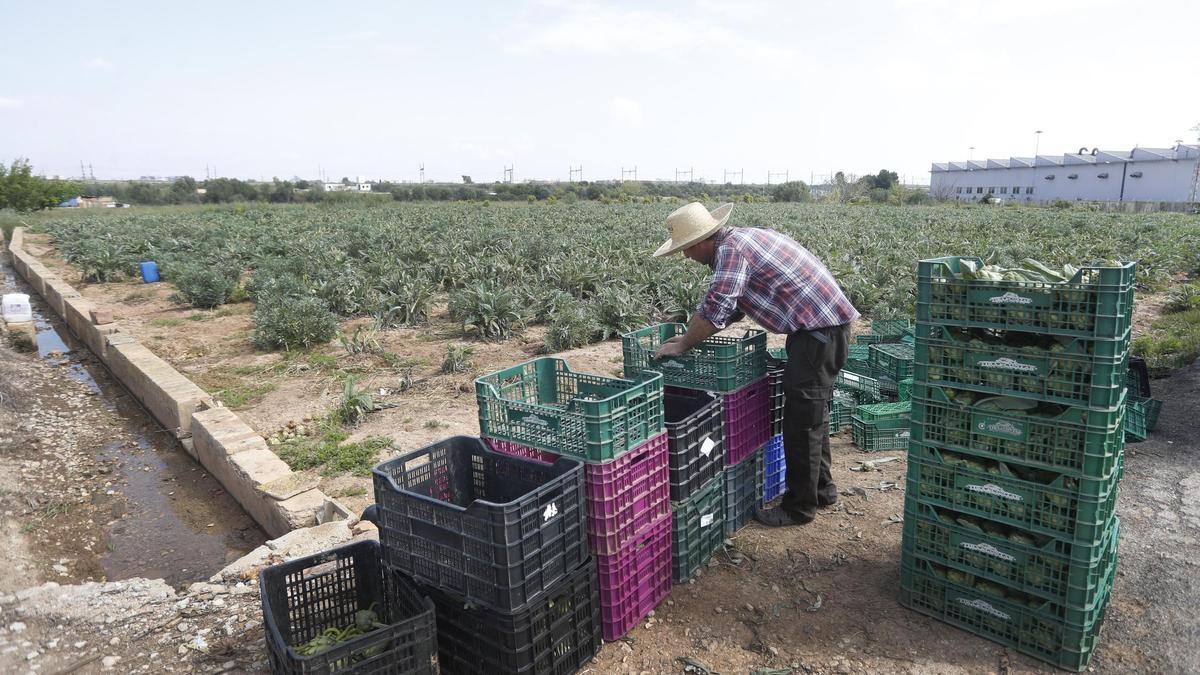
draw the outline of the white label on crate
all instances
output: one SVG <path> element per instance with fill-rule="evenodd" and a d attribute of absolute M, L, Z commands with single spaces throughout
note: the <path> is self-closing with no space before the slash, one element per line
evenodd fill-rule
<path fill-rule="evenodd" d="M 905 430 L 896 433 L 894 437 L 897 439 L 901 439 L 910 438 L 910 434 L 911 434 L 910 430 Z"/>
<path fill-rule="evenodd" d="M 1023 434 L 1024 430 L 1023 428 L 1011 422 L 1003 420 L 997 420 L 989 424 L 982 421 L 977 425 L 979 430 L 1019 437 Z"/>
<path fill-rule="evenodd" d="M 1015 557 L 1000 550 L 988 543 L 970 543 L 964 542 L 959 545 L 965 549 L 969 550 L 998 559 L 1010 562 L 1016 562 Z"/>
<path fill-rule="evenodd" d="M 541 426 L 549 426 L 549 421 L 540 417 L 535 414 L 530 414 L 521 419 L 520 422 Z"/>
<path fill-rule="evenodd" d="M 844 380 L 854 382 L 859 382 L 860 380 L 859 375 L 846 371 L 842 371 L 840 373 Z"/>
<path fill-rule="evenodd" d="M 995 484 L 987 484 L 985 485 L 966 485 L 965 488 L 969 491 L 985 494 L 1005 499 L 1016 501 L 1023 501 L 1022 495 L 1010 492 Z"/>
<path fill-rule="evenodd" d="M 705 438 L 701 445 L 700 449 L 700 453 L 706 457 L 710 455 L 716 444 L 710 437 L 705 437 Z"/>
<path fill-rule="evenodd" d="M 556 503 L 552 502 L 546 506 L 543 512 L 543 521 L 548 522 L 559 514 L 559 510 Z"/>
<path fill-rule="evenodd" d="M 1010 370 L 1018 372 L 1023 372 L 1036 373 L 1038 370 L 1038 366 L 1030 364 L 1025 364 L 1008 357 L 1004 357 L 989 361 L 979 361 L 978 367 L 989 369 L 995 369 Z"/>
<path fill-rule="evenodd" d="M 685 367 L 685 365 L 675 360 L 669 360 L 671 361 L 666 361 L 659 364 L 660 366 L 674 368 L 679 368 L 681 369 Z"/>
<path fill-rule="evenodd" d="M 980 599 L 969 599 L 960 597 L 957 601 L 961 604 L 984 612 L 996 617 L 1007 621 L 1011 620 L 1011 616 L 997 609 L 987 602 Z"/>
<path fill-rule="evenodd" d="M 994 296 L 989 299 L 992 304 L 1023 304 L 1027 305 L 1032 303 L 1032 298 L 1021 296 L 1012 292 L 1007 292 L 1002 295 Z"/>
<path fill-rule="evenodd" d="M 712 524 L 714 520 L 714 515 L 710 513 L 708 514 L 703 514 L 700 520 L 700 525 L 702 528 L 708 526 Z"/>

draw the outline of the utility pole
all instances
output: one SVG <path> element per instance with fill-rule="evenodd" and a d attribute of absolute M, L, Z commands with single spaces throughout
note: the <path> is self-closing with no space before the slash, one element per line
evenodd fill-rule
<path fill-rule="evenodd" d="M 581 164 L 578 168 L 573 167 L 569 167 L 569 182 L 575 182 L 575 176 L 577 173 L 579 177 L 578 179 L 579 183 L 583 181 L 582 166 Z"/>
<path fill-rule="evenodd" d="M 503 183 L 512 183 L 514 179 L 513 174 L 514 166 L 505 166 L 504 169 L 504 176 Z"/>
<path fill-rule="evenodd" d="M 767 185 L 772 185 L 772 179 L 780 176 L 784 177 L 784 183 L 788 182 L 789 174 L 788 170 L 781 172 L 776 172 L 768 171 L 767 181 Z"/>
<path fill-rule="evenodd" d="M 677 168 L 675 170 L 675 182 L 678 183 L 680 175 L 687 175 L 689 183 L 693 181 L 693 168 L 689 167 L 689 169 L 685 171 Z"/>
<path fill-rule="evenodd" d="M 621 181 L 624 182 L 627 175 L 632 175 L 632 179 L 635 183 L 638 180 L 637 175 L 637 167 L 636 165 L 631 169 L 625 169 L 622 165 L 621 172 Z"/>
<path fill-rule="evenodd" d="M 81 180 L 86 182 L 87 176 L 84 163 L 81 159 L 80 165 L 81 173 Z"/>
<path fill-rule="evenodd" d="M 422 162 L 419 167 L 419 183 L 425 183 L 425 167 Z"/>
<path fill-rule="evenodd" d="M 738 176 L 738 181 L 736 184 L 740 185 L 744 184 L 744 169 L 740 169 L 736 171 L 730 170 L 723 170 L 723 183 L 729 183 L 729 176 Z"/>

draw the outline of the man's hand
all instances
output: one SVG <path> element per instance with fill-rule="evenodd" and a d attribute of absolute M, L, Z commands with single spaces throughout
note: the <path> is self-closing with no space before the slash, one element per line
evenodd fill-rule
<path fill-rule="evenodd" d="M 659 346 L 655 354 L 655 358 L 659 359 L 681 355 L 687 350 L 685 343 L 685 336 L 680 335 L 671 338 Z"/>

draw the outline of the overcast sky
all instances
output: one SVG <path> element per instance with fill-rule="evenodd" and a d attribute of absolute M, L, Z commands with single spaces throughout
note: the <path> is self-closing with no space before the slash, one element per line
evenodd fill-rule
<path fill-rule="evenodd" d="M 1084 146 L 1115 150 L 1195 141 L 1200 109 L 1200 2 L 1180 1 L 1038 0 L 881 0 L 877 2 L 565 2 L 538 1 L 436 2 L 28 2 L 0 0 L 5 63 L 0 69 L 0 159 L 27 156 L 41 173 L 79 175 L 79 162 L 91 163 L 98 178 L 188 174 L 204 178 L 206 169 L 241 178 L 344 176 L 415 180 L 423 162 L 427 179 L 491 181 L 514 165 L 516 178 L 568 179 L 568 168 L 582 166 L 585 180 L 610 179 L 637 165 L 639 179 L 674 178 L 676 169 L 694 168 L 694 178 L 721 181 L 725 170 L 744 170 L 745 182 L 764 182 L 769 170 L 805 180 L 838 170 L 859 174 L 887 167 L 913 182 L 927 182 L 930 162 L 1033 154 L 1038 128 L 1041 154 L 1072 152 Z"/>

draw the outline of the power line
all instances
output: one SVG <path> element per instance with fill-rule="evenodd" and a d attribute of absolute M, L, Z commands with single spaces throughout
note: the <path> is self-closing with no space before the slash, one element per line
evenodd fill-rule
<path fill-rule="evenodd" d="M 631 169 L 627 170 L 622 165 L 621 172 L 621 181 L 624 182 L 627 175 L 632 175 L 633 179 L 635 182 L 638 180 L 637 173 L 638 170 L 636 165 Z"/>
<path fill-rule="evenodd" d="M 688 183 L 693 182 L 693 168 L 689 167 L 689 169 L 685 171 L 677 168 L 675 170 L 675 182 L 679 182 L 679 177 L 686 174 L 688 177 Z"/>
<path fill-rule="evenodd" d="M 578 177 L 579 182 L 583 182 L 582 164 L 577 168 L 573 167 L 569 167 L 569 182 L 575 182 L 575 175 L 578 174 L 579 178 Z"/>
<path fill-rule="evenodd" d="M 740 185 L 744 184 L 744 169 L 740 169 L 736 171 L 730 170 L 725 170 L 723 173 L 723 183 L 729 183 L 729 177 L 735 175 L 739 178 L 736 184 Z"/>

